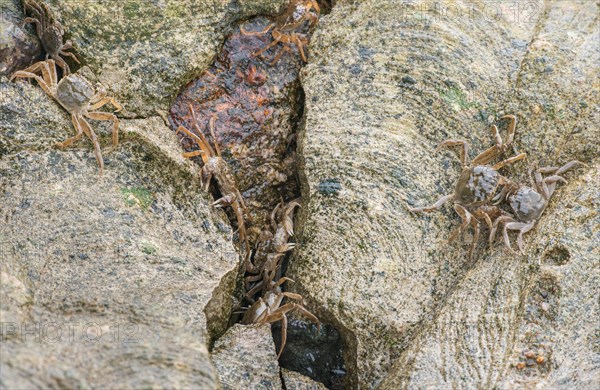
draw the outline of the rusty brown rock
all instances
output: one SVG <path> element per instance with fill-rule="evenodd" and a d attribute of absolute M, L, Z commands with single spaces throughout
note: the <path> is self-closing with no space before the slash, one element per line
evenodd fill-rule
<path fill-rule="evenodd" d="M 240 190 L 248 206 L 255 228 L 250 231 L 250 241 L 255 242 L 260 231 L 269 224 L 269 215 L 282 198 L 288 200 L 295 198 L 299 192 L 295 170 L 295 142 L 293 125 L 300 107 L 298 74 L 302 63 L 296 52 L 285 55 L 274 65 L 252 55 L 273 41 L 270 33 L 258 36 L 244 35 L 238 29 L 226 41 L 221 52 L 214 62 L 201 76 L 186 87 L 171 108 L 171 117 L 175 128 L 180 124 L 195 132 L 188 105 L 192 105 L 197 116 L 200 128 L 208 139 L 212 140 L 208 126 L 209 120 L 214 114 L 217 118 L 215 128 L 217 142 L 234 173 Z M 257 18 L 242 25 L 248 31 L 260 31 L 270 22 L 264 18 Z M 182 136 L 182 143 L 186 151 L 198 150 L 198 145 L 187 137 Z"/>

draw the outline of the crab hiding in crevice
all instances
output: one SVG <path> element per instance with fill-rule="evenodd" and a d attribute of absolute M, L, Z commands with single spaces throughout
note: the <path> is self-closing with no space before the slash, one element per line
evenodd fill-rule
<path fill-rule="evenodd" d="M 284 298 L 301 302 L 303 298 L 301 295 L 294 293 L 281 291 L 281 285 L 287 281 L 292 281 L 288 278 L 283 277 L 273 284 L 271 288 L 248 309 L 244 315 L 241 322 L 243 324 L 258 324 L 273 323 L 278 321 L 282 321 L 281 339 L 281 346 L 277 356 L 278 360 L 286 344 L 287 332 L 287 313 L 294 311 L 298 312 L 317 324 L 317 333 L 320 329 L 320 323 L 317 317 L 306 309 L 303 305 L 295 302 L 288 302 L 282 305 Z"/>
<path fill-rule="evenodd" d="M 214 115 L 209 122 L 209 129 L 214 141 L 214 149 L 210 144 L 199 127 L 197 117 L 191 104 L 189 107 L 197 135 L 181 125 L 177 128 L 177 132 L 182 132 L 196 142 L 201 150 L 183 153 L 183 157 L 189 158 L 197 156 L 201 156 L 204 163 L 201 172 L 201 183 L 204 187 L 205 191 L 208 191 L 212 179 L 214 178 L 218 184 L 222 197 L 216 200 L 212 205 L 218 208 L 230 206 L 234 211 L 237 219 L 240 244 L 244 245 L 246 250 L 245 257 L 248 258 L 250 254 L 249 244 L 246 235 L 245 215 L 247 214 L 247 209 L 243 198 L 239 191 L 234 177 L 226 161 L 222 158 L 221 151 L 216 141 L 215 130 L 216 117 Z"/>
<path fill-rule="evenodd" d="M 24 19 L 24 23 L 34 23 L 36 27 L 36 32 L 46 52 L 46 61 L 50 58 L 54 60 L 58 66 L 62 68 L 64 77 L 70 73 L 70 67 L 61 56 L 70 57 L 77 63 L 81 63 L 74 53 L 66 51 L 73 48 L 73 43 L 69 40 L 63 43 L 64 29 L 59 21 L 54 20 L 50 11 L 45 3 L 39 3 L 34 0 L 23 0 L 23 7 L 25 15 L 32 15 Z"/>
<path fill-rule="evenodd" d="M 273 41 L 253 54 L 256 56 L 262 56 L 265 52 L 281 43 L 283 45 L 274 55 L 270 62 L 271 65 L 275 64 L 281 57 L 285 53 L 291 51 L 292 45 L 296 45 L 301 58 L 306 64 L 307 60 L 305 52 L 305 48 L 308 44 L 308 39 L 307 32 L 310 32 L 318 22 L 320 8 L 316 0 L 293 0 L 282 14 L 276 18 L 275 22 L 270 24 L 261 31 L 249 32 L 240 27 L 242 34 L 247 35 L 261 35 L 266 34 L 271 31 Z"/>

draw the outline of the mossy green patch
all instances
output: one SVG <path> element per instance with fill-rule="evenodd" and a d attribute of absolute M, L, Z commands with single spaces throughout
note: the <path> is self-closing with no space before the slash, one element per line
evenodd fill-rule
<path fill-rule="evenodd" d="M 142 252 L 148 255 L 153 255 L 157 253 L 158 252 L 158 248 L 149 243 L 144 243 L 143 247 L 142 248 Z"/>
<path fill-rule="evenodd" d="M 146 209 L 153 203 L 153 198 L 152 193 L 148 190 L 142 187 L 131 187 L 127 188 L 122 188 L 121 192 L 125 197 L 126 203 L 130 206 L 139 205 L 142 209 Z"/>
<path fill-rule="evenodd" d="M 465 109 L 476 108 L 480 106 L 478 102 L 470 101 L 468 96 L 463 90 L 456 86 L 450 86 L 448 89 L 440 91 L 440 95 L 444 101 L 452 107 L 456 111 L 460 111 Z"/>

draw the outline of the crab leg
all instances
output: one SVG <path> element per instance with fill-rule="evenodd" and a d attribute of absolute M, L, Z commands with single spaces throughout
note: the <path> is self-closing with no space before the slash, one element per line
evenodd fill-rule
<path fill-rule="evenodd" d="M 280 40 L 273 40 L 273 41 L 262 49 L 254 53 L 253 56 L 257 57 L 260 56 L 266 51 L 280 43 Z"/>
<path fill-rule="evenodd" d="M 34 78 L 46 93 L 53 97 L 55 96 L 53 92 L 56 86 L 56 76 L 54 62 L 53 60 L 39 62 L 23 70 L 15 72 L 10 79 L 11 82 L 14 78 Z M 43 79 L 35 73 L 41 71 Z"/>
<path fill-rule="evenodd" d="M 58 81 L 55 62 L 55 61 L 51 59 L 43 63 L 43 67 L 42 72 L 44 76 L 44 78 L 48 77 L 53 90 L 56 88 Z M 45 69 L 46 73 L 44 71 Z"/>
<path fill-rule="evenodd" d="M 526 153 L 521 153 L 521 154 L 511 157 L 502 161 L 498 163 L 493 166 L 493 169 L 498 170 L 507 165 L 523 159 L 526 158 Z"/>
<path fill-rule="evenodd" d="M 74 118 L 79 124 L 84 133 L 90 138 L 93 144 L 95 156 L 97 160 L 100 170 L 100 175 L 104 174 L 103 173 L 103 169 L 104 165 L 100 147 L 97 137 L 95 133 L 87 121 L 82 117 L 78 117 L 74 115 Z"/>
<path fill-rule="evenodd" d="M 457 213 L 461 218 L 463 222 L 460 226 L 455 229 L 448 240 L 448 243 L 450 243 L 458 237 L 463 231 L 471 222 L 472 216 L 464 207 L 458 204 L 454 204 L 454 208 Z"/>
<path fill-rule="evenodd" d="M 244 29 L 243 26 L 240 26 L 240 30 L 243 35 L 252 36 L 258 36 L 266 34 L 266 33 L 274 27 L 275 27 L 275 23 L 271 23 L 264 29 L 260 31 L 252 32 L 250 32 Z"/>
<path fill-rule="evenodd" d="M 89 109 L 90 110 L 94 111 L 110 102 L 116 109 L 115 113 L 116 112 L 120 112 L 123 108 L 119 103 L 114 100 L 114 98 L 109 97 L 101 96 L 99 100 L 90 106 Z"/>
<path fill-rule="evenodd" d="M 505 224 L 504 228 L 505 244 L 507 244 L 508 248 L 512 250 L 509 242 L 508 241 L 508 237 L 507 230 L 515 230 L 519 231 L 517 239 L 517 244 L 521 252 L 523 252 L 523 234 L 531 230 L 534 226 L 536 221 L 534 220 L 528 223 L 520 222 L 509 222 Z"/>
<path fill-rule="evenodd" d="M 503 147 L 502 139 L 498 131 L 498 129 L 495 125 L 491 125 L 491 130 L 497 144 L 493 146 L 481 153 L 473 159 L 473 165 L 483 165 L 487 164 L 499 155 L 503 151 L 502 145 Z"/>
<path fill-rule="evenodd" d="M 25 71 L 18 71 L 14 73 L 13 74 L 10 79 L 11 81 L 15 78 L 33 78 L 37 81 L 40 86 L 48 95 L 53 96 L 53 93 L 50 88 L 44 81 L 42 78 L 35 74 Z"/>
<path fill-rule="evenodd" d="M 194 110 L 192 105 L 188 103 L 188 106 L 194 122 L 194 125 L 198 133 L 198 136 L 192 136 L 196 141 L 203 151 L 204 150 L 207 154 L 206 159 L 203 157 L 204 162 L 206 163 L 210 157 L 214 157 L 216 155 L 210 144 L 199 127 L 197 118 Z M 186 130 L 186 134 L 190 135 L 192 133 L 183 128 Z M 199 138 L 202 142 L 197 142 Z M 216 138 L 215 141 L 216 143 Z"/>
<path fill-rule="evenodd" d="M 413 208 L 409 208 L 410 213 L 411 212 L 430 212 L 436 210 L 440 208 L 447 202 L 453 198 L 454 196 L 452 193 L 451 195 L 447 195 L 440 198 L 437 202 L 430 206 Z"/>
<path fill-rule="evenodd" d="M 61 55 L 66 56 L 73 58 L 73 59 L 77 64 L 81 64 L 81 63 L 78 59 L 74 53 L 65 51 L 64 45 L 59 52 Z"/>
<path fill-rule="evenodd" d="M 516 117 L 513 115 L 505 115 L 500 118 L 501 119 L 508 119 L 509 121 L 507 132 L 507 139 L 505 145 L 506 146 L 510 145 L 513 142 L 515 133 L 516 125 Z"/>
<path fill-rule="evenodd" d="M 65 75 L 70 74 L 70 68 L 68 65 L 60 56 L 56 55 L 51 57 L 56 61 L 56 64 L 63 70 L 63 74 Z M 46 54 L 47 58 L 48 58 L 49 54 Z"/>
<path fill-rule="evenodd" d="M 274 65 L 285 53 L 290 51 L 290 48 L 287 46 L 283 46 L 276 54 L 270 62 L 270 65 Z"/>
<path fill-rule="evenodd" d="M 469 254 L 469 259 L 472 259 L 474 250 L 476 246 L 479 236 L 480 233 L 479 222 L 476 218 L 472 217 L 471 222 L 471 226 L 472 226 L 474 230 L 472 243 L 470 247 Z"/>
<path fill-rule="evenodd" d="M 39 20 L 35 18 L 29 17 L 28 17 L 24 19 L 23 23 L 24 25 L 28 23 L 34 23 L 38 37 L 41 37 L 43 32 L 41 24 Z"/>
<path fill-rule="evenodd" d="M 189 158 L 198 156 L 202 155 L 203 152 L 201 150 L 198 150 L 190 152 L 185 152 L 181 155 L 185 158 Z"/>
<path fill-rule="evenodd" d="M 442 147 L 462 146 L 460 153 L 460 158 L 463 168 L 467 166 L 467 162 L 469 146 L 468 142 L 462 140 L 458 140 L 450 139 L 441 142 L 434 152 L 438 152 Z"/>
<path fill-rule="evenodd" d="M 74 142 L 80 139 L 83 133 L 83 131 L 79 123 L 74 115 L 71 116 L 72 122 L 77 132 L 78 133 L 74 136 L 69 138 L 62 142 L 58 142 L 55 144 L 59 147 L 64 148 L 70 146 Z"/>
<path fill-rule="evenodd" d="M 307 58 L 304 52 L 303 46 L 305 45 L 297 35 L 294 35 L 294 39 L 297 46 L 302 59 L 305 63 L 307 62 Z"/>
<path fill-rule="evenodd" d="M 113 122 L 112 138 L 113 146 L 118 146 L 119 135 L 118 131 L 119 121 L 117 117 L 114 114 L 105 112 L 88 112 L 85 116 L 91 119 L 102 120 L 109 120 Z"/>

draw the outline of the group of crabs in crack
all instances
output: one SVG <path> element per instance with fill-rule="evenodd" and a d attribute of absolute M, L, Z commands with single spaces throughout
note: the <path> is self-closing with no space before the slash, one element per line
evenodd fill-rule
<path fill-rule="evenodd" d="M 291 311 L 299 312 L 320 326 L 319 319 L 294 300 L 302 302 L 302 295 L 282 291 L 282 284 L 291 279 L 281 276 L 281 263 L 285 253 L 293 248 L 294 244 L 288 242 L 293 233 L 293 222 L 294 210 L 300 205 L 297 200 L 278 203 L 271 215 L 271 227 L 262 232 L 252 249 L 246 234 L 246 220 L 250 219 L 244 200 L 237 187 L 235 179 L 226 161 L 222 158 L 215 134 L 215 116 L 210 120 L 209 127 L 214 144 L 213 148 L 200 128 L 191 104 L 190 109 L 194 121 L 195 133 L 181 126 L 177 129 L 196 141 L 200 150 L 183 154 L 187 158 L 201 155 L 204 164 L 201 170 L 200 181 L 207 192 L 213 178 L 222 197 L 212 204 L 216 207 L 232 207 L 237 219 L 240 245 L 244 247 L 246 276 L 245 280 L 246 298 L 251 304 L 242 318 L 242 324 L 282 322 L 282 340 L 278 358 L 286 344 L 287 314 Z M 71 116 L 76 135 L 56 144 L 61 148 L 70 146 L 85 134 L 93 143 L 95 156 L 102 176 L 104 163 L 98 138 L 86 119 L 109 120 L 113 122 L 112 134 L 113 148 L 118 146 L 118 133 L 119 121 L 114 112 L 122 111 L 122 106 L 114 99 L 107 96 L 106 90 L 99 84 L 94 85 L 81 75 L 71 73 L 68 65 L 61 56 L 69 57 L 80 63 L 74 53 L 66 51 L 73 47 L 70 41 L 63 42 L 64 29 L 60 23 L 53 18 L 49 9 L 44 3 L 33 0 L 23 0 L 24 15 L 29 15 L 23 22 L 35 24 L 37 34 L 46 52 L 46 60 L 38 62 L 27 68 L 14 73 L 10 79 L 34 79 L 44 91 L 60 104 Z M 271 66 L 295 45 L 302 59 L 306 62 L 305 46 L 309 40 L 302 31 L 313 28 L 317 23 L 320 10 L 316 0 L 292 0 L 284 12 L 271 24 L 260 32 L 248 32 L 242 29 L 242 33 L 248 35 L 262 35 L 271 31 L 273 41 L 253 55 L 259 56 L 279 44 L 283 45 L 270 60 Z M 97 110 L 110 102 L 117 110 L 112 113 Z M 61 68 L 62 78 L 58 78 L 57 66 Z M 282 304 L 284 298 L 288 298 L 290 302 Z"/>
<path fill-rule="evenodd" d="M 453 242 L 470 225 L 473 229 L 473 238 L 469 251 L 469 258 L 472 258 L 480 232 L 480 221 L 484 221 L 489 229 L 488 241 L 491 248 L 498 230 L 502 228 L 502 235 L 505 246 L 512 251 L 508 230 L 518 231 L 517 245 L 523 252 L 523 235 L 531 230 L 540 218 L 555 190 L 558 183 L 567 181 L 560 175 L 579 164 L 586 165 L 578 161 L 571 161 L 560 167 L 553 167 L 530 168 L 529 173 L 532 178 L 531 186 L 520 184 L 500 174 L 499 170 L 507 165 L 526 158 L 525 152 L 512 156 L 493 165 L 488 165 L 508 150 L 514 139 L 516 124 L 516 116 L 506 115 L 500 119 L 508 120 L 508 129 L 505 143 L 496 126 L 492 125 L 491 130 L 495 144 L 475 157 L 472 162 L 468 163 L 469 144 L 465 141 L 452 139 L 444 141 L 439 145 L 436 151 L 443 147 L 459 146 L 462 170 L 453 193 L 442 197 L 432 206 L 409 208 L 410 212 L 430 212 L 441 208 L 446 203 L 452 200 L 456 213 L 462 218 L 462 223 L 452 232 L 448 241 Z M 513 214 L 500 207 L 507 204 Z"/>

